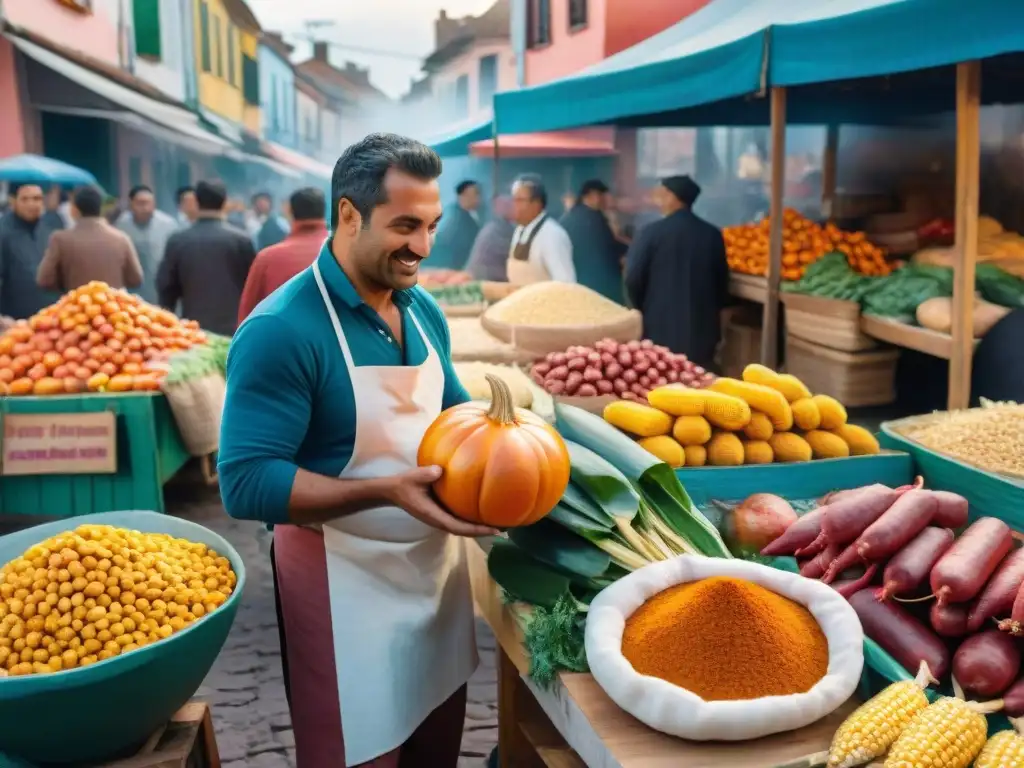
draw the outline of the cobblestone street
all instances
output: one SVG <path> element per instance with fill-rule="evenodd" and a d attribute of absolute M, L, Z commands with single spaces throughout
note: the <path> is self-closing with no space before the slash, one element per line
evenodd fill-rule
<path fill-rule="evenodd" d="M 222 509 L 217 492 L 184 481 L 168 487 L 168 511 L 212 528 L 232 543 L 245 561 L 248 581 L 239 611 L 226 645 L 198 694 L 211 703 L 221 758 L 225 768 L 291 768 L 294 764 L 294 742 L 282 678 L 272 579 L 269 562 L 271 534 L 260 524 L 231 520 Z M 494 638 L 482 621 L 478 621 L 478 640 L 482 664 L 469 684 L 469 703 L 459 768 L 480 768 L 497 739 Z"/>

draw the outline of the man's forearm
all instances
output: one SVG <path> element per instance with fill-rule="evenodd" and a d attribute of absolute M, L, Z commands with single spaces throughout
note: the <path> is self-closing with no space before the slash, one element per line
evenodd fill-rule
<path fill-rule="evenodd" d="M 290 523 L 298 525 L 318 524 L 361 511 L 389 504 L 389 478 L 377 478 L 356 480 L 333 478 L 300 469 L 296 472 L 289 500 L 288 518 Z"/>

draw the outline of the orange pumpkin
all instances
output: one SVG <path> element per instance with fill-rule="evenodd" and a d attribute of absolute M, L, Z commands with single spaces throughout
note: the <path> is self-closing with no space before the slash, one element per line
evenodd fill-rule
<path fill-rule="evenodd" d="M 534 413 L 514 407 L 511 393 L 506 383 L 496 376 L 486 375 L 491 391 L 491 403 L 471 402 L 458 405 L 443 412 L 426 431 L 418 451 L 418 465 L 423 466 L 438 465 L 444 470 L 442 476 L 434 485 L 434 490 L 442 505 L 453 514 L 467 521 L 502 528 L 530 525 L 546 516 L 556 505 L 568 485 L 570 474 L 570 458 L 565 444 L 557 431 Z"/>

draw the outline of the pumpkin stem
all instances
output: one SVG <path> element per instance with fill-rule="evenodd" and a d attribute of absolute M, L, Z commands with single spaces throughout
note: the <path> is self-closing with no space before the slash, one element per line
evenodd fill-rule
<path fill-rule="evenodd" d="M 497 376 L 489 373 L 484 376 L 491 389 L 491 406 L 487 414 L 491 420 L 503 425 L 513 424 L 516 420 L 514 402 L 510 389 L 504 380 Z"/>

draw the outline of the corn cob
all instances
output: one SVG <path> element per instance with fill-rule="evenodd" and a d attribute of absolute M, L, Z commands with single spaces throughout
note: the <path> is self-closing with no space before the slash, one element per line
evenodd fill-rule
<path fill-rule="evenodd" d="M 848 417 L 845 407 L 835 399 L 826 395 L 814 395 L 812 400 L 818 408 L 821 420 L 820 425 L 820 429 L 837 429 L 846 423 Z"/>
<path fill-rule="evenodd" d="M 1004 706 L 1001 701 L 985 703 L 968 702 L 963 699 L 963 692 L 957 681 L 953 678 L 954 697 L 943 697 L 920 712 L 904 729 L 893 745 L 884 764 L 884 768 L 920 768 L 925 765 L 934 768 L 968 768 L 983 749 L 986 741 L 988 724 L 984 713 L 996 711 Z"/>
<path fill-rule="evenodd" d="M 645 404 L 623 400 L 617 400 L 605 406 L 602 414 L 605 421 L 623 431 L 642 437 L 651 437 L 661 435 L 666 435 L 671 431 L 674 419 L 666 413 Z"/>
<path fill-rule="evenodd" d="M 770 387 L 781 393 L 791 403 L 802 398 L 809 398 L 811 394 L 805 385 L 797 378 L 789 374 L 779 374 L 767 367 L 759 364 L 748 364 L 742 374 L 743 381 Z"/>
<path fill-rule="evenodd" d="M 922 662 L 916 679 L 897 682 L 892 684 L 856 709 L 842 724 L 834 735 L 828 755 L 828 768 L 849 768 L 867 763 L 885 753 L 915 716 L 929 705 L 924 690 L 927 686 L 936 682 L 930 673 L 926 663 Z"/>
<path fill-rule="evenodd" d="M 803 435 L 805 439 L 811 447 L 814 459 L 822 459 L 848 457 L 850 453 L 849 445 L 836 435 L 823 430 L 810 430 Z"/>
<path fill-rule="evenodd" d="M 810 461 L 813 455 L 811 446 L 799 435 L 789 432 L 775 432 L 768 441 L 773 451 L 775 461 L 780 463 Z"/>
<path fill-rule="evenodd" d="M 738 466 L 743 464 L 744 458 L 744 450 L 740 439 L 734 434 L 730 432 L 716 432 L 707 445 L 707 462 L 713 466 Z"/>
<path fill-rule="evenodd" d="M 763 440 L 743 440 L 744 460 L 744 464 L 748 465 L 767 464 L 771 464 L 774 459 L 774 454 L 768 442 Z"/>
<path fill-rule="evenodd" d="M 744 400 L 714 391 L 691 389 L 677 385 L 668 385 L 654 389 L 648 393 L 647 400 L 652 406 L 674 416 L 702 416 L 714 426 L 728 430 L 740 430 L 749 423 L 751 416 L 750 407 Z"/>
<path fill-rule="evenodd" d="M 743 399 L 749 406 L 767 414 L 775 430 L 783 431 L 791 429 L 793 424 L 793 416 L 791 408 L 785 396 L 778 391 L 767 386 L 725 377 L 714 380 L 710 386 L 710 390 Z"/>
<path fill-rule="evenodd" d="M 1009 720 L 1015 729 L 1008 731 L 1003 731 L 994 735 L 988 740 L 974 764 L 974 768 L 1014 768 L 1018 766 L 1024 766 L 1024 736 L 1020 735 L 1024 720 Z"/>
<path fill-rule="evenodd" d="M 810 398 L 803 398 L 793 402 L 791 405 L 795 425 L 804 431 L 808 430 L 819 429 L 821 422 L 821 415 L 815 402 Z"/>
<path fill-rule="evenodd" d="M 684 467 L 685 457 L 683 448 L 673 437 L 666 435 L 659 435 L 650 437 L 640 438 L 637 443 L 650 453 L 673 468 Z"/>
<path fill-rule="evenodd" d="M 767 415 L 759 411 L 752 411 L 750 422 L 743 429 L 744 434 L 748 439 L 755 440 L 768 440 L 775 431 L 770 420 Z"/>
<path fill-rule="evenodd" d="M 707 462 L 707 451 L 704 445 L 690 445 L 684 446 L 685 464 L 686 467 L 698 467 L 705 466 Z"/>
<path fill-rule="evenodd" d="M 704 445 L 711 439 L 712 431 L 709 422 L 702 416 L 681 416 L 676 418 L 672 431 L 673 437 L 682 445 Z"/>
<path fill-rule="evenodd" d="M 845 424 L 831 431 L 844 440 L 850 448 L 850 455 L 854 456 L 878 454 L 881 450 L 878 441 L 870 431 L 858 425 L 850 424 Z"/>

